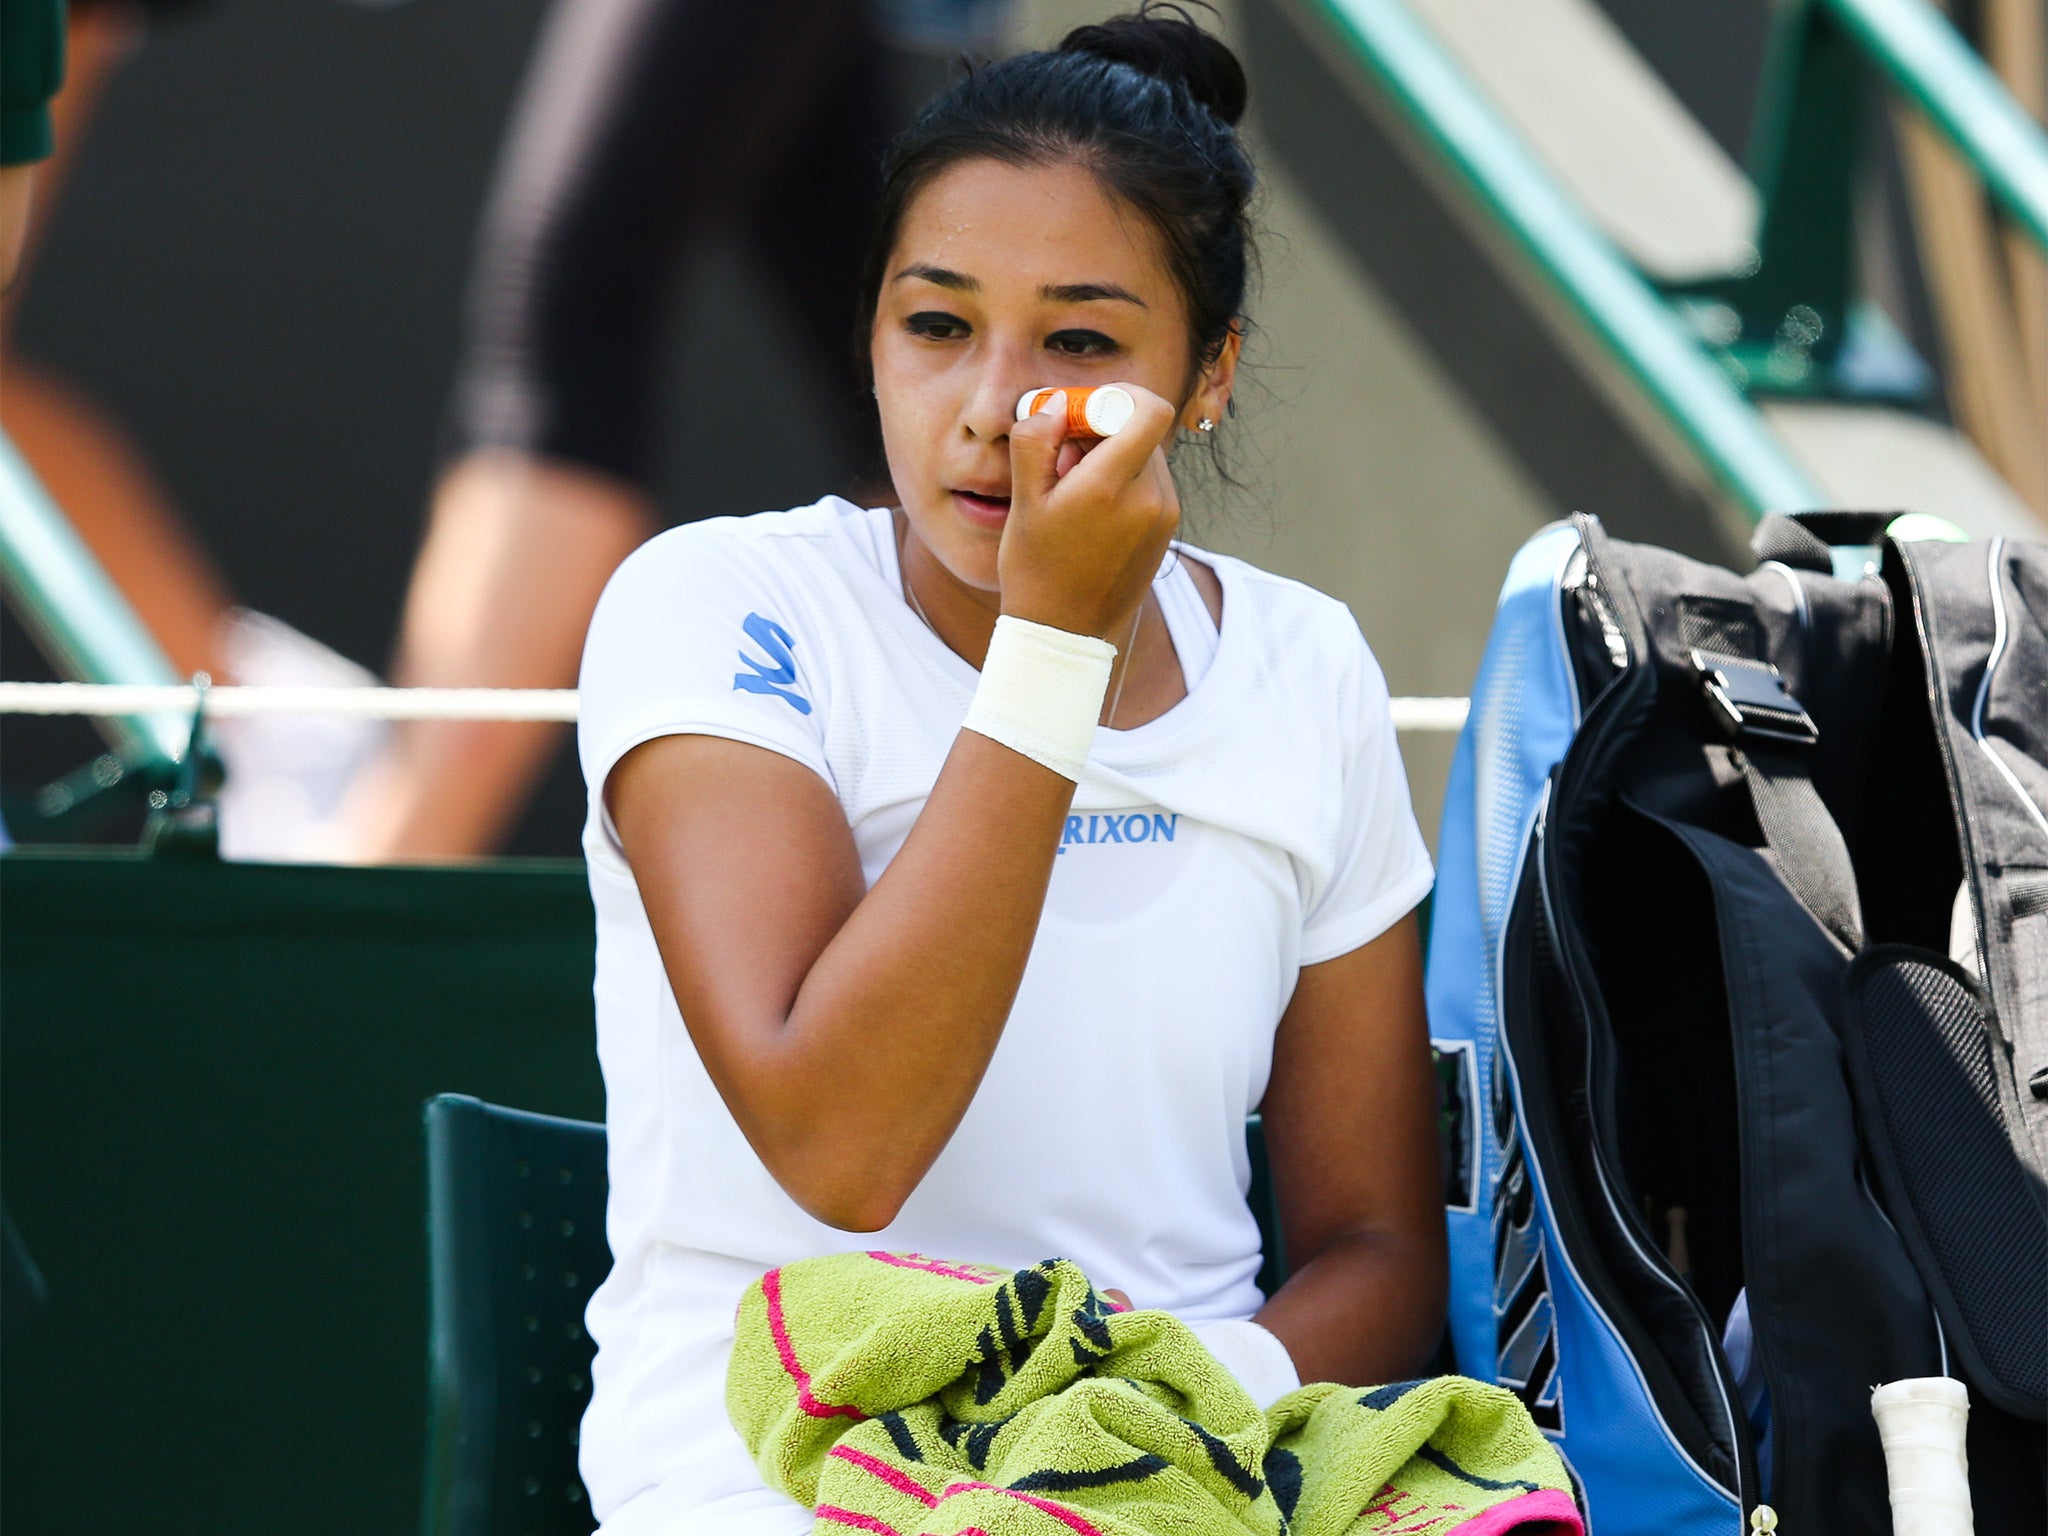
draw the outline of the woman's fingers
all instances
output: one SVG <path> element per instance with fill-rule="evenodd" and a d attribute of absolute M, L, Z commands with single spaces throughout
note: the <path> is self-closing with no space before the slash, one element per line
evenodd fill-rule
<path fill-rule="evenodd" d="M 1064 419 L 1048 415 L 1034 415 L 1016 423 L 1010 430 L 1011 484 L 1012 505 L 1032 506 L 1042 502 L 1058 482 L 1063 471 L 1058 468 L 1058 461 L 1066 447 Z"/>
<path fill-rule="evenodd" d="M 1153 453 L 1160 448 L 1172 429 L 1176 412 L 1167 401 L 1139 385 L 1120 385 L 1132 396 L 1136 406 L 1129 422 L 1112 436 L 1097 441 L 1072 473 L 1086 479 L 1063 481 L 1061 489 L 1071 496 L 1085 490 L 1111 493 L 1141 478 Z M 1047 420 L 1063 431 L 1063 424 L 1058 417 L 1033 418 Z"/>
<path fill-rule="evenodd" d="M 1010 432 L 1012 502 L 999 556 L 1004 612 L 1075 632 L 1122 639 L 1178 522 L 1178 504 L 1161 446 L 1175 419 L 1168 402 L 1139 386 L 1127 385 L 1135 406 L 1131 420 L 1111 437 L 1090 443 L 1069 439 L 1064 415 L 1036 415 L 1015 423 Z"/>

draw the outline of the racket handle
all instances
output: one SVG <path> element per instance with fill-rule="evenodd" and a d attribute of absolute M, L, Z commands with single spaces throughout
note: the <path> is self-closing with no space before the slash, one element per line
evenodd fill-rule
<path fill-rule="evenodd" d="M 1974 1529 L 1965 1440 L 1970 1400 L 1964 1383 L 1949 1377 L 1925 1377 L 1892 1381 L 1873 1390 L 1872 1404 L 1886 1458 L 1894 1536 L 1973 1536 Z"/>

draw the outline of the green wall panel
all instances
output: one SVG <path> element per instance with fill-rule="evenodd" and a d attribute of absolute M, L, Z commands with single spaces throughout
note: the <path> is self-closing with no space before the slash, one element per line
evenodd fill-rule
<path fill-rule="evenodd" d="M 414 1531 L 422 1460 L 426 1292 L 420 1104 L 448 1089 L 526 1108 L 595 1119 L 603 1107 L 591 1032 L 592 919 L 581 865 L 561 862 L 426 869 L 355 869 L 238 865 L 103 853 L 13 852 L 0 860 L 0 1194 L 49 1286 L 49 1306 L 7 1341 L 0 1379 L 0 1517 L 18 1531 L 216 1536 Z"/>

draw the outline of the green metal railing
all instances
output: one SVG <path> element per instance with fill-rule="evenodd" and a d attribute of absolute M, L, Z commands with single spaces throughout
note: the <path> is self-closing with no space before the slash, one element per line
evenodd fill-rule
<path fill-rule="evenodd" d="M 1924 0 L 1797 0 L 1777 13 L 1750 169 L 1762 202 L 1756 271 L 1701 285 L 1696 291 L 1724 300 L 1736 314 L 1736 335 L 1716 349 L 1725 367 L 1762 390 L 1799 393 L 1854 393 L 1853 385 L 1832 373 L 1853 330 L 1853 193 L 1862 154 L 1863 95 L 1874 73 L 1913 105 L 1974 170 L 1986 189 L 2034 242 L 2048 251 L 2048 135 L 2032 121 L 1941 14 Z"/>
<path fill-rule="evenodd" d="M 1532 262 L 1535 268 L 1660 411 L 1729 495 L 1751 516 L 1825 506 L 1821 493 L 1661 296 L 1593 224 L 1425 27 L 1397 0 L 1308 0 L 1325 16 L 1348 51 Z"/>
<path fill-rule="evenodd" d="M 0 433 L 0 591 L 50 660 L 67 677 L 76 681 L 141 684 L 176 684 L 183 680 L 7 438 Z M 99 721 L 113 752 L 45 791 L 54 801 L 45 810 L 59 815 L 90 794 L 116 786 L 161 787 L 176 782 L 191 736 L 191 721 L 174 714 L 111 716 Z"/>
<path fill-rule="evenodd" d="M 1975 169 L 1988 191 L 2044 251 L 2048 251 L 2048 134 L 2013 100 L 2000 81 L 1938 11 L 1923 0 L 1823 0 L 1835 23 L 1848 32 L 1898 91 L 1911 100 Z"/>
<path fill-rule="evenodd" d="M 1861 95 L 1871 67 L 1917 106 L 1978 172 L 1988 190 L 2034 240 L 2048 247 L 2048 138 L 1927 0 L 1792 0 L 1779 12 L 1751 169 L 1764 208 L 1752 266 L 1713 281 L 1660 291 L 1599 230 L 1402 0 L 1302 0 L 1345 54 L 1397 108 L 1445 169 L 1495 222 L 1738 506 L 1750 515 L 1820 506 L 1825 499 L 1746 397 L 1751 394 L 1859 395 L 1865 388 L 1837 364 L 1851 335 L 1903 352 L 1880 318 L 1853 305 L 1852 192 L 1861 146 Z"/>

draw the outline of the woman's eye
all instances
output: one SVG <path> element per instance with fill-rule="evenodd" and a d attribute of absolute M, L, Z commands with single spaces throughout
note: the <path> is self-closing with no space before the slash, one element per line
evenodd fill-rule
<path fill-rule="evenodd" d="M 917 312 L 908 317 L 905 322 L 906 330 L 914 335 L 942 341 L 961 339 L 971 334 L 972 328 L 967 322 L 956 316 L 942 312 Z"/>
<path fill-rule="evenodd" d="M 1048 337 L 1046 344 L 1049 350 L 1065 355 L 1082 357 L 1111 355 L 1119 350 L 1118 344 L 1111 338 L 1099 332 L 1076 329 L 1057 332 Z"/>

